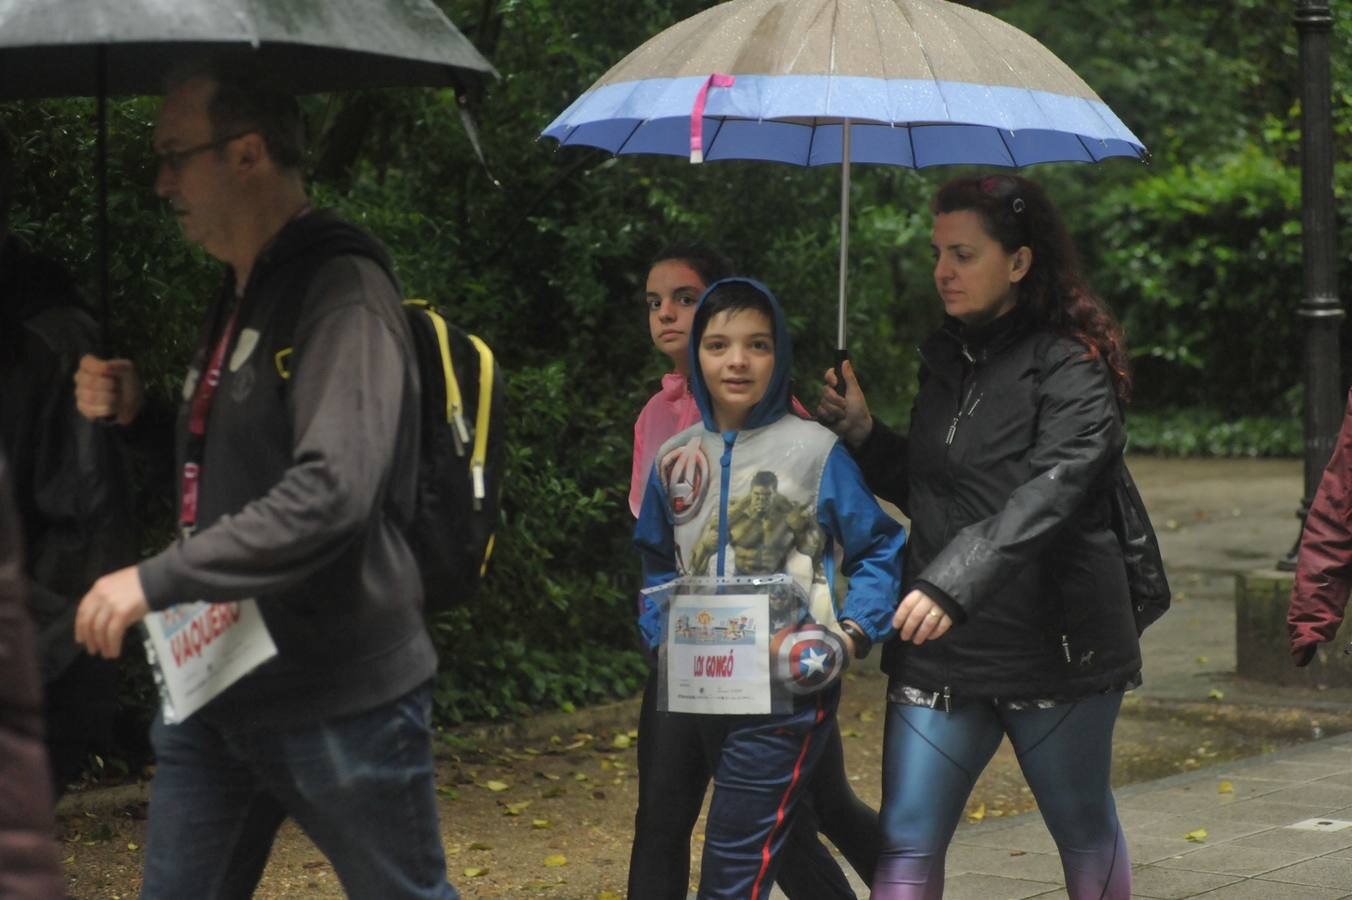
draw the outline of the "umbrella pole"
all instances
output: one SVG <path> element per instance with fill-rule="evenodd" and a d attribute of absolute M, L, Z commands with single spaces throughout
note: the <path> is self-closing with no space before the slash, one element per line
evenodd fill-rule
<path fill-rule="evenodd" d="M 106 143 L 107 121 L 107 47 L 101 44 L 96 50 L 97 82 L 96 121 L 96 151 L 97 257 L 102 348 L 105 354 L 110 353 L 110 318 L 107 203 L 107 150 Z"/>
<path fill-rule="evenodd" d="M 846 309 L 850 207 L 850 195 L 851 175 L 850 168 L 851 146 L 850 121 L 846 119 L 842 124 L 841 198 L 840 205 L 840 238 L 839 283 L 836 364 L 837 391 L 843 396 L 845 392 L 845 382 L 843 372 L 843 363 L 847 359 L 846 342 Z"/>

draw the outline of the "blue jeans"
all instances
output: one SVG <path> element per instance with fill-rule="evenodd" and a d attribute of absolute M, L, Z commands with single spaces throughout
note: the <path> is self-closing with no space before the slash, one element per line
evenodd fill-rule
<path fill-rule="evenodd" d="M 169 726 L 157 715 L 150 733 L 157 760 L 149 813 L 149 831 L 142 898 L 250 898 L 263 870 L 279 825 L 290 814 L 330 861 L 349 898 L 430 898 L 456 900 L 459 895 L 448 882 L 438 820 L 430 736 L 430 687 L 425 685 L 396 700 L 360 714 L 295 729 L 217 727 L 197 717 Z"/>

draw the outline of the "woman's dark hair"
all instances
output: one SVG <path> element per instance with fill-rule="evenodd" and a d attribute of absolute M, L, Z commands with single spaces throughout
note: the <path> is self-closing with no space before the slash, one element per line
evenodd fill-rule
<path fill-rule="evenodd" d="M 1081 273 L 1078 256 L 1060 215 L 1039 184 L 1020 176 L 1003 174 L 957 178 L 938 188 L 931 209 L 936 214 L 963 211 L 977 212 L 987 233 L 1009 254 L 1026 245 L 1032 249 L 1032 263 L 1026 276 L 1017 284 L 1018 302 L 1028 308 L 1036 320 L 1057 333 L 1073 338 L 1085 345 L 1091 358 L 1102 357 L 1108 365 L 1119 400 L 1126 402 L 1130 393 L 1131 378 L 1123 332 L 1104 301 L 1092 290 Z"/>
<path fill-rule="evenodd" d="M 703 242 L 691 242 L 670 245 L 664 248 L 650 263 L 648 267 L 649 271 L 660 263 L 668 261 L 678 261 L 685 264 L 698 274 L 706 287 L 733 274 L 733 264 L 729 258 L 711 245 Z"/>

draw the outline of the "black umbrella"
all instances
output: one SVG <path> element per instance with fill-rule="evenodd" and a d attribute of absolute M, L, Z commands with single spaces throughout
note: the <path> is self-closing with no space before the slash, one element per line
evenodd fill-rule
<path fill-rule="evenodd" d="M 396 86 L 458 86 L 465 80 L 497 73 L 431 0 L 109 0 L 54 3 L 50 0 L 0 0 L 0 99 L 85 96 L 97 97 L 97 182 L 100 303 L 106 332 L 108 317 L 106 162 L 106 99 L 108 95 L 160 93 L 165 74 L 180 61 L 204 54 L 237 51 L 250 54 L 281 75 L 288 89 L 298 93 Z"/>

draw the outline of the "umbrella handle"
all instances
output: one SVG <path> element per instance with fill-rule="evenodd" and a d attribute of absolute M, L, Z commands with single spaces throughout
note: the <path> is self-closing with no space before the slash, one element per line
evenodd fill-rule
<path fill-rule="evenodd" d="M 835 353 L 835 362 L 834 369 L 836 376 L 836 383 L 835 390 L 841 397 L 845 396 L 847 387 L 843 369 L 844 362 L 848 360 L 848 351 L 843 348 L 838 348 Z"/>

